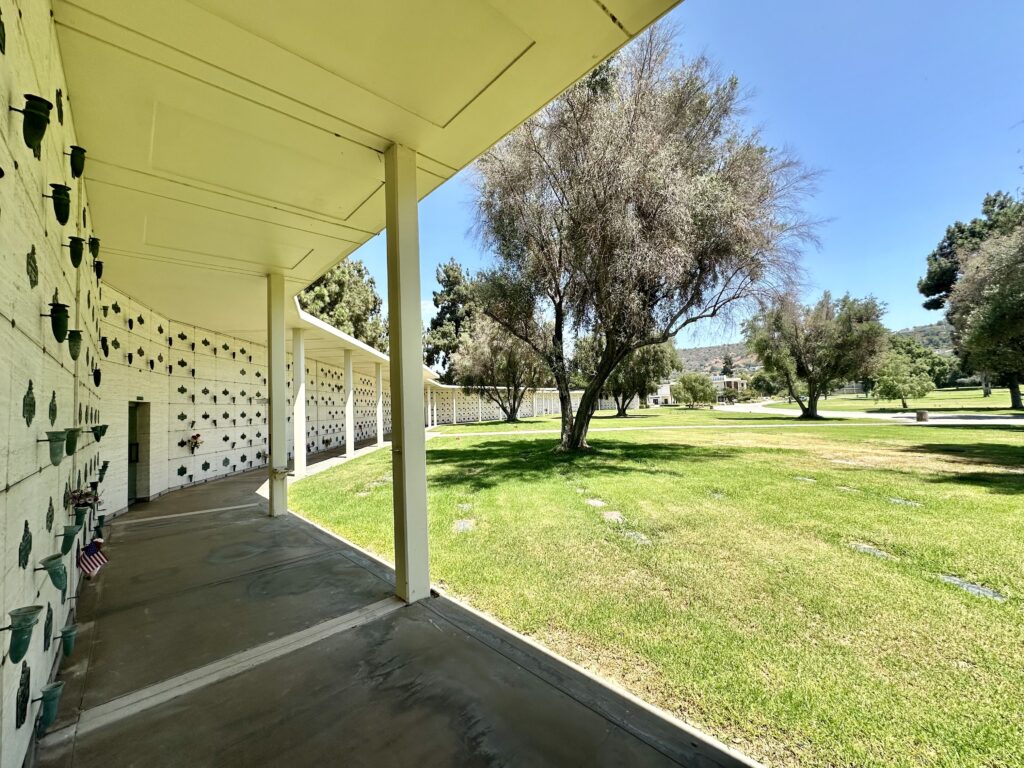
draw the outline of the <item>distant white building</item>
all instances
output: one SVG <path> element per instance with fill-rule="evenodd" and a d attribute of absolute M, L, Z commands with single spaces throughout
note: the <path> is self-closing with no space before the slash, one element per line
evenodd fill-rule
<path fill-rule="evenodd" d="M 648 397 L 649 404 L 653 406 L 660 405 L 669 405 L 673 403 L 671 392 L 671 384 L 667 382 L 659 384 L 656 392 Z"/>
<path fill-rule="evenodd" d="M 747 389 L 747 381 L 739 377 L 727 376 L 720 374 L 715 374 L 710 377 L 715 388 L 720 391 L 728 390 L 741 391 Z"/>

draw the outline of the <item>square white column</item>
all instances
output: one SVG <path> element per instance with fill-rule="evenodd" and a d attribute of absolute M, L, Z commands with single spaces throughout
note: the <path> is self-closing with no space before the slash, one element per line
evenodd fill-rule
<path fill-rule="evenodd" d="M 393 497 L 395 536 L 396 592 L 400 598 L 412 603 L 430 595 L 429 571 L 425 433 L 422 417 L 424 407 L 422 329 L 420 302 L 420 269 L 416 180 L 416 152 L 395 143 L 385 151 L 385 176 L 390 362 L 390 380 L 392 400 Z"/>
<path fill-rule="evenodd" d="M 376 406 L 376 439 L 378 447 L 384 443 L 384 417 L 383 382 L 382 365 L 379 363 L 375 363 L 375 384 Z"/>
<path fill-rule="evenodd" d="M 285 339 L 285 322 L 284 318 L 285 292 L 284 275 L 270 273 L 267 277 L 267 328 L 269 409 L 269 459 L 268 463 L 269 485 L 269 515 L 273 516 L 287 512 L 287 430 Z"/>
<path fill-rule="evenodd" d="M 303 328 L 294 328 L 292 332 L 292 391 L 293 395 L 292 424 L 293 458 L 293 473 L 295 478 L 305 477 L 307 464 L 306 447 L 306 399 L 305 376 L 304 333 Z"/>
<path fill-rule="evenodd" d="M 351 458 L 355 450 L 354 441 L 355 414 L 354 405 L 354 377 L 352 363 L 352 351 L 347 348 L 344 352 L 344 394 L 345 432 L 345 456 Z"/>

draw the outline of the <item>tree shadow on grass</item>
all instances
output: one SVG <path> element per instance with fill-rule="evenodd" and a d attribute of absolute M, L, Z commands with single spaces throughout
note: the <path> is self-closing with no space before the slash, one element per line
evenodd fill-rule
<path fill-rule="evenodd" d="M 541 481 L 577 471 L 605 475 L 684 475 L 677 464 L 683 462 L 702 462 L 731 459 L 742 453 L 742 449 L 719 446 L 700 446 L 681 444 L 639 443 L 602 438 L 591 450 L 576 454 L 559 453 L 554 450 L 558 440 L 495 439 L 456 447 L 432 447 L 428 454 L 428 465 L 435 469 L 429 482 L 453 486 L 463 486 L 473 491 L 490 488 L 512 479 L 520 481 Z"/>
<path fill-rule="evenodd" d="M 953 483 L 981 487 L 1000 494 L 1024 494 L 1024 459 L 1024 441 L 1019 444 L 1003 443 L 981 443 L 963 442 L 959 443 L 926 443 L 903 447 L 904 452 L 940 455 L 958 464 L 1017 469 L 1009 472 L 997 471 L 953 473 L 934 477 L 931 482 Z M 1002 427 L 1019 435 L 1024 435 L 1018 427 Z M 1000 429 L 1000 425 L 991 425 L 985 429 Z"/>
<path fill-rule="evenodd" d="M 1019 444 L 996 442 L 923 443 L 904 447 L 902 451 L 910 453 L 938 454 L 958 463 L 973 464 L 981 464 L 1024 469 L 1024 440 Z M 1020 436 L 1024 438 L 1023 431 Z"/>

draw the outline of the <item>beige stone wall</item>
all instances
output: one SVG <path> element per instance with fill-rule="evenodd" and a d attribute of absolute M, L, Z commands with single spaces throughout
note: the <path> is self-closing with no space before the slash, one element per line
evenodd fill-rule
<path fill-rule="evenodd" d="M 69 235 L 93 235 L 83 183 L 72 179 L 65 151 L 77 143 L 63 71 L 48 3 L 34 0 L 0 0 L 0 12 L 6 33 L 6 50 L 0 57 L 0 249 L 0 430 L 0 474 L 4 480 L 0 501 L 0 603 L 4 612 L 0 624 L 8 624 L 7 611 L 20 606 L 42 605 L 43 612 L 25 660 L 17 665 L 5 659 L 0 671 L 0 765 L 19 766 L 30 740 L 38 704 L 29 703 L 24 723 L 18 727 L 21 679 L 28 679 L 28 698 L 36 698 L 49 679 L 59 648 L 49 637 L 65 623 L 73 602 L 66 601 L 42 571 L 33 571 L 40 558 L 59 552 L 57 537 L 70 518 L 63 505 L 64 491 L 94 479 L 104 450 L 90 435 L 81 435 L 77 452 L 54 468 L 44 439 L 46 431 L 102 423 L 102 385 L 93 384 L 91 371 L 98 361 L 99 315 L 102 292 L 87 252 L 79 269 L 72 268 L 66 243 Z M 38 159 L 22 139 L 22 116 L 7 107 L 23 107 L 25 92 L 41 96 L 56 104 Z M 82 350 L 77 362 L 72 360 L 67 343 L 57 344 L 45 316 L 55 292 L 69 306 L 70 328 L 82 330 Z M 67 226 L 57 223 L 50 200 L 44 198 L 53 183 L 71 186 L 71 214 Z M 77 589 L 74 549 L 64 560 L 69 576 L 68 597 Z M 19 565 L 19 547 L 32 538 L 25 566 Z M 11 634 L 0 634 L 5 654 Z"/>

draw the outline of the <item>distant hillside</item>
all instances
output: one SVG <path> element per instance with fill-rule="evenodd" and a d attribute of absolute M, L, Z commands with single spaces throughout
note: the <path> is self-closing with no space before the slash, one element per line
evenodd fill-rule
<path fill-rule="evenodd" d="M 720 373 L 724 357 L 728 354 L 732 356 L 735 370 L 756 370 L 760 364 L 755 355 L 742 343 L 738 343 L 699 347 L 678 350 L 683 362 L 684 371 L 694 371 L 715 374 Z M 937 323 L 900 330 L 895 333 L 916 337 L 924 346 L 943 354 L 952 354 L 952 327 L 943 320 Z"/>
<path fill-rule="evenodd" d="M 932 324 L 914 327 L 897 331 L 898 334 L 912 336 L 926 347 L 942 354 L 951 354 L 953 349 L 952 332 L 952 326 L 943 320 Z"/>
<path fill-rule="evenodd" d="M 679 349 L 679 353 L 682 360 L 684 370 L 718 374 L 721 370 L 725 355 L 732 355 L 735 370 L 752 369 L 760 366 L 755 355 L 749 351 L 744 343 L 739 343 L 700 347 L 688 349 Z"/>

